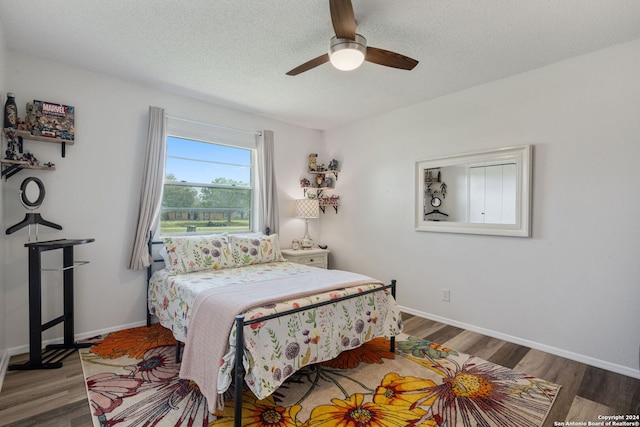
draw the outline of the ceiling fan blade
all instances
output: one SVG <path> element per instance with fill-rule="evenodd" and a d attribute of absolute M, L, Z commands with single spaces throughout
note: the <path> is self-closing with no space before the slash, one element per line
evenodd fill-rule
<path fill-rule="evenodd" d="M 332 22 L 336 36 L 339 38 L 344 38 L 352 40 L 355 40 L 356 30 L 356 21 L 351 0 L 330 0 L 330 11 Z"/>
<path fill-rule="evenodd" d="M 393 52 L 386 50 L 373 47 L 367 47 L 367 52 L 365 58 L 366 61 L 389 67 L 398 68 L 396 69 L 412 70 L 418 63 L 418 61 L 409 57 Z"/>
<path fill-rule="evenodd" d="M 307 62 L 293 69 L 286 73 L 286 75 L 294 76 L 323 64 L 329 61 L 329 54 L 324 54 Z"/>

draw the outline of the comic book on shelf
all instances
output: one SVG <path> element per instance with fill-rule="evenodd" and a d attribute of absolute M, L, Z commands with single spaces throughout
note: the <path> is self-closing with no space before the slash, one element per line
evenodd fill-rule
<path fill-rule="evenodd" d="M 74 124 L 75 114 L 74 107 L 45 101 L 35 100 L 31 107 L 27 105 L 27 125 L 32 135 L 37 135 L 46 137 L 59 138 L 65 140 L 73 141 L 75 129 Z"/>

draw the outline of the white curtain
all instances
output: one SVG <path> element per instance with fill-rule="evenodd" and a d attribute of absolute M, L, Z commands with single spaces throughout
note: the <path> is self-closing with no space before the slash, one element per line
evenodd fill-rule
<path fill-rule="evenodd" d="M 130 258 L 129 269 L 139 270 L 148 267 L 153 261 L 149 255 L 147 243 L 149 238 L 150 231 L 155 228 L 161 203 L 166 145 L 166 122 L 164 108 L 149 106 L 149 121 L 147 139 L 147 148 L 140 197 L 136 232 Z"/>
<path fill-rule="evenodd" d="M 279 221 L 278 202 L 274 158 L 274 135 L 273 131 L 265 130 L 262 135 L 257 137 L 257 143 L 259 163 L 258 167 L 259 171 L 260 207 L 258 218 L 259 229 L 266 234 L 267 228 L 270 234 L 278 233 Z"/>

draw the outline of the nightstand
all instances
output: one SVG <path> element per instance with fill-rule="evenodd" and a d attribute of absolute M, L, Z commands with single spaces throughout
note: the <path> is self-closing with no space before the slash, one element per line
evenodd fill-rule
<path fill-rule="evenodd" d="M 286 249 L 281 250 L 282 255 L 289 261 L 292 262 L 321 268 L 328 269 L 328 260 L 329 250 L 325 249 L 313 248 L 315 249 L 304 249 L 300 250 Z"/>

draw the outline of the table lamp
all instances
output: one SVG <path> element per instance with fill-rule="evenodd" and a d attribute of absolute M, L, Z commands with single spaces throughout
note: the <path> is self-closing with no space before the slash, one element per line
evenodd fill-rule
<path fill-rule="evenodd" d="M 296 217 L 301 218 L 305 220 L 305 232 L 304 236 L 301 241 L 301 247 L 304 249 L 310 249 L 313 245 L 313 241 L 309 235 L 308 228 L 308 223 L 309 219 L 314 218 L 319 218 L 319 201 L 316 199 L 311 199 L 307 198 L 305 199 L 300 199 L 296 200 Z"/>

